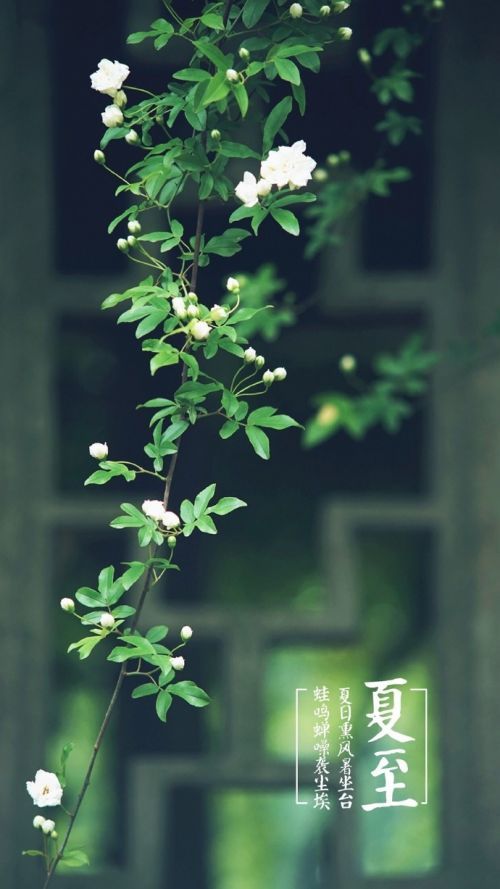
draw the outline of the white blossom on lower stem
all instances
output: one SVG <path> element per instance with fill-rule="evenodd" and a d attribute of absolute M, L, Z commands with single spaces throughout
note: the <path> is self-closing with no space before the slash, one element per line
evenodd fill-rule
<path fill-rule="evenodd" d="M 180 670 L 184 669 L 185 665 L 185 659 L 181 656 L 176 656 L 170 658 L 171 667 L 175 670 Z"/>
<path fill-rule="evenodd" d="M 172 511 L 165 510 L 161 519 L 161 521 L 165 528 L 168 530 L 178 527 L 180 524 L 180 519 L 178 515 Z"/>
<path fill-rule="evenodd" d="M 210 316 L 212 320 L 218 322 L 226 320 L 228 313 L 226 308 L 217 304 L 214 304 L 210 311 Z"/>
<path fill-rule="evenodd" d="M 103 460 L 107 458 L 109 450 L 106 442 L 103 443 L 99 442 L 93 442 L 89 447 L 89 453 L 92 458 L 99 460 Z"/>
<path fill-rule="evenodd" d="M 112 105 L 107 106 L 101 116 L 103 124 L 108 128 L 113 128 L 118 126 L 123 122 L 124 118 L 122 110 L 116 105 L 112 104 Z"/>
<path fill-rule="evenodd" d="M 162 501 L 158 500 L 145 500 L 142 505 L 142 510 L 146 516 L 158 522 L 162 520 L 165 514 L 165 509 Z"/>
<path fill-rule="evenodd" d="M 235 189 L 235 193 L 239 200 L 247 207 L 252 207 L 259 203 L 256 178 L 251 172 L 245 172 L 242 180 L 238 184 Z"/>
<path fill-rule="evenodd" d="M 63 789 L 56 774 L 42 770 L 38 770 L 35 776 L 35 780 L 26 782 L 27 791 L 32 798 L 35 805 L 39 807 L 54 806 L 60 805 L 63 793 Z"/>
<path fill-rule="evenodd" d="M 189 330 L 191 335 L 195 340 L 200 341 L 207 339 L 210 333 L 211 329 L 210 325 L 206 322 L 202 320 L 195 320 L 190 323 Z"/>
<path fill-rule="evenodd" d="M 305 186 L 312 177 L 312 172 L 316 166 L 316 161 L 305 154 L 306 144 L 303 140 L 298 140 L 291 146 L 282 146 L 271 151 L 266 160 L 262 162 L 260 173 L 261 177 L 271 184 L 280 187 L 300 188 Z"/>
<path fill-rule="evenodd" d="M 114 63 L 108 59 L 104 58 L 99 62 L 97 70 L 90 76 L 92 89 L 106 95 L 114 97 L 121 88 L 130 71 L 128 66 L 115 60 Z"/>

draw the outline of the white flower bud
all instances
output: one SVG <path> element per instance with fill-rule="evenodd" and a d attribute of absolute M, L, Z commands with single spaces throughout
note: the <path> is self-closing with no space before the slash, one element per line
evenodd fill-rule
<path fill-rule="evenodd" d="M 250 53 L 247 48 L 246 48 L 242 46 L 238 51 L 238 54 L 240 58 L 244 61 L 248 61 L 250 57 Z"/>
<path fill-rule="evenodd" d="M 230 68 L 226 70 L 226 79 L 230 82 L 234 83 L 239 81 L 239 75 L 237 71 L 234 69 Z"/>
<path fill-rule="evenodd" d="M 279 367 L 275 369 L 274 369 L 273 373 L 274 375 L 274 379 L 277 381 L 284 381 L 287 376 L 287 372 L 285 368 L 283 367 Z"/>
<path fill-rule="evenodd" d="M 99 621 L 102 628 L 110 629 L 115 625 L 115 620 L 112 614 L 105 612 L 107 613 L 103 613 Z"/>
<path fill-rule="evenodd" d="M 53 840 L 54 838 L 54 840 L 58 838 L 58 832 L 55 830 L 53 830 L 50 835 Z"/>
<path fill-rule="evenodd" d="M 264 364 L 265 360 L 264 356 L 260 355 L 256 355 L 258 356 L 255 359 L 255 363 L 257 368 L 261 368 Z"/>
<path fill-rule="evenodd" d="M 360 48 L 358 51 L 358 58 L 361 64 L 368 66 L 371 64 L 371 56 L 368 50 L 364 48 Z"/>
<path fill-rule="evenodd" d="M 139 136 L 137 132 L 135 130 L 131 129 L 126 135 L 125 137 L 125 141 L 130 145 L 134 145 L 139 143 Z"/>
<path fill-rule="evenodd" d="M 323 168 L 318 168 L 312 173 L 312 177 L 315 181 L 322 182 L 326 181 L 328 178 L 328 172 Z"/>
<path fill-rule="evenodd" d="M 213 129 L 212 129 L 210 134 L 211 138 L 215 141 L 219 141 L 221 138 L 221 131 L 215 128 Z"/>
<path fill-rule="evenodd" d="M 93 156 L 96 163 L 101 164 L 99 165 L 105 164 L 105 160 L 106 161 L 104 152 L 102 150 L 96 149 Z"/>
<path fill-rule="evenodd" d="M 165 528 L 169 530 L 176 528 L 180 525 L 180 520 L 179 516 L 175 513 L 171 511 L 164 511 L 161 521 Z"/>
<path fill-rule="evenodd" d="M 129 235 L 127 238 L 127 242 L 130 247 L 134 247 L 137 243 L 137 238 L 133 235 Z"/>
<path fill-rule="evenodd" d="M 193 630 L 190 626 L 186 625 L 181 628 L 180 634 L 181 638 L 183 641 L 187 641 L 191 638 L 193 634 Z"/>
<path fill-rule="evenodd" d="M 256 359 L 257 355 L 256 350 L 252 347 L 248 347 L 244 352 L 244 361 L 247 363 L 253 363 Z"/>
<path fill-rule="evenodd" d="M 239 281 L 235 278 L 230 276 L 227 280 L 226 285 L 226 289 L 230 292 L 235 292 L 237 293 L 240 289 L 240 285 Z"/>
<path fill-rule="evenodd" d="M 257 185 L 256 187 L 258 197 L 266 197 L 271 192 L 272 188 L 272 183 L 267 180 L 262 178 L 257 181 Z"/>
<path fill-rule="evenodd" d="M 124 252 L 128 252 L 129 246 L 127 240 L 124 238 L 119 238 L 117 241 L 117 247 L 120 251 Z"/>
<path fill-rule="evenodd" d="M 347 41 L 351 39 L 353 31 L 350 27 L 342 27 L 340 28 L 339 28 L 337 33 L 339 38 L 345 41 Z"/>
<path fill-rule="evenodd" d="M 264 373 L 262 378 L 264 383 L 267 385 L 270 385 L 274 382 L 275 378 L 274 374 L 271 370 L 267 369 Z"/>
<path fill-rule="evenodd" d="M 182 656 L 170 657 L 170 664 L 174 670 L 180 670 L 184 669 L 185 665 L 185 661 Z"/>
<path fill-rule="evenodd" d="M 297 3 L 292 3 L 289 9 L 289 13 L 292 18 L 298 18 L 302 17 L 303 13 L 303 8 L 301 4 Z"/>
<path fill-rule="evenodd" d="M 108 455 L 108 448 L 107 443 L 93 442 L 89 447 L 89 452 L 90 456 L 99 461 L 106 459 Z"/>
<path fill-rule="evenodd" d="M 123 122 L 124 118 L 122 111 L 118 106 L 113 104 L 106 107 L 101 116 L 103 124 L 108 128 L 113 128 L 119 126 Z"/>
<path fill-rule="evenodd" d="M 172 549 L 176 546 L 177 542 L 175 535 L 169 535 L 167 539 L 167 545 Z"/>
<path fill-rule="evenodd" d="M 198 303 L 198 297 L 196 293 L 192 291 L 189 291 L 187 295 L 187 299 L 192 302 L 197 303 Z"/>
<path fill-rule="evenodd" d="M 202 320 L 193 320 L 190 325 L 189 328 L 190 333 L 193 338 L 198 341 L 206 340 L 210 334 L 211 328 L 209 324 Z"/>
<path fill-rule="evenodd" d="M 41 826 L 43 833 L 47 835 L 51 834 L 55 827 L 55 822 L 52 820 L 48 819 L 44 819 L 43 823 Z"/>
<path fill-rule="evenodd" d="M 60 600 L 60 606 L 63 611 L 71 613 L 75 611 L 75 605 L 74 600 L 68 597 L 65 597 Z"/>
<path fill-rule="evenodd" d="M 174 313 L 178 318 L 183 319 L 187 318 L 187 310 L 185 302 L 183 298 L 179 296 L 172 298 L 172 306 Z"/>
<path fill-rule="evenodd" d="M 143 230 L 139 221 L 134 219 L 135 220 L 130 220 L 127 225 L 128 230 L 131 234 L 135 235 L 139 234 Z"/>
<path fill-rule="evenodd" d="M 124 90 L 119 90 L 114 97 L 114 103 L 120 107 L 125 107 L 127 103 L 127 96 Z"/>
<path fill-rule="evenodd" d="M 210 311 L 210 316 L 213 321 L 218 322 L 226 320 L 228 316 L 228 312 L 226 307 L 218 305 L 219 304 L 214 304 Z"/>
<path fill-rule="evenodd" d="M 142 510 L 147 517 L 152 519 L 158 522 L 162 520 L 165 514 L 165 508 L 163 502 L 159 500 L 145 500 L 142 504 Z"/>
<path fill-rule="evenodd" d="M 339 0 L 339 2 L 335 2 L 333 6 L 333 10 L 335 14 L 340 14 L 342 13 L 349 8 L 350 4 L 350 2 L 344 2 L 344 0 Z"/>
<path fill-rule="evenodd" d="M 38 815 L 34 817 L 33 822 L 33 827 L 36 829 L 40 829 L 44 823 L 46 819 L 42 816 Z"/>
<path fill-rule="evenodd" d="M 331 7 L 327 5 L 324 5 L 320 7 L 320 11 L 319 11 L 321 16 L 326 16 L 330 15 L 331 11 Z"/>
<path fill-rule="evenodd" d="M 187 308 L 187 316 L 190 318 L 197 318 L 199 315 L 199 310 L 198 306 L 194 304 L 190 304 Z"/>
<path fill-rule="evenodd" d="M 337 154 L 331 154 L 327 155 L 327 164 L 332 167 L 334 167 L 338 166 L 340 162 L 339 157 Z"/>
<path fill-rule="evenodd" d="M 341 371 L 347 374 L 352 373 L 356 370 L 357 363 L 356 359 L 353 355 L 349 354 L 345 354 L 340 360 L 339 364 Z"/>

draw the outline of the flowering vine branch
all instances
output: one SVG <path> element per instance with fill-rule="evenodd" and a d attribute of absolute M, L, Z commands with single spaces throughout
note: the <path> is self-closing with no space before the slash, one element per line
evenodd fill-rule
<path fill-rule="evenodd" d="M 275 224 L 296 237 L 301 229 L 295 210 L 316 198 L 305 190 L 316 165 L 300 138 L 290 144 L 284 128 L 294 106 L 304 115 L 307 100 L 302 71 L 318 72 L 324 47 L 350 38 L 350 28 L 339 28 L 330 13 L 344 13 L 349 3 L 319 4 L 316 0 L 288 5 L 284 0 L 239 0 L 203 3 L 200 14 L 183 19 L 165 0 L 166 18 L 155 19 L 149 30 L 131 34 L 129 44 L 151 39 L 158 52 L 175 38 L 189 51 L 187 67 L 176 71 L 164 94 L 127 84 L 131 70 L 121 62 L 102 59 L 91 79 L 92 88 L 112 100 L 101 115 L 106 130 L 93 158 L 118 180 L 116 195 L 127 194 L 129 206 L 109 224 L 109 233 L 126 224 L 127 232 L 118 238 L 117 247 L 135 263 L 148 268 L 149 275 L 124 292 L 109 295 L 102 305 L 105 310 L 120 308 L 118 323 L 134 324 L 153 377 L 166 366 L 181 366 L 180 384 L 170 397 L 162 394 L 139 407 L 153 412 L 150 422 L 151 439 L 144 447 L 148 465 L 110 458 L 108 443 L 93 442 L 88 451 L 99 465 L 84 484 L 105 485 L 120 477 L 132 484 L 141 473 L 156 479 L 162 495 L 141 505 L 125 502 L 110 527 L 135 533 L 144 558 L 125 563 L 116 576 L 113 565 L 102 568 L 95 587 L 82 587 L 60 604 L 88 633 L 68 647 L 84 661 L 101 645 L 109 662 L 120 665 L 115 685 L 93 747 L 87 769 L 71 810 L 62 807 L 71 743 L 64 748 L 58 773 L 40 770 L 26 788 L 38 808 L 59 806 L 68 820 L 60 841 L 55 820 L 36 815 L 33 824 L 42 834 L 41 848 L 24 852 L 43 859 L 45 889 L 59 867 L 88 865 L 87 852 L 69 845 L 74 825 L 90 784 L 94 767 L 117 701 L 127 680 L 136 681 L 131 698 L 154 697 L 157 716 L 165 723 L 175 697 L 194 707 L 205 707 L 211 699 L 194 681 L 177 679 L 186 664 L 181 651 L 193 635 L 190 626 L 182 627 L 179 643 L 164 644 L 169 628 L 157 625 L 142 631 L 143 606 L 149 593 L 170 570 L 180 570 L 173 560 L 179 538 L 187 539 L 194 533 L 217 534 L 217 519 L 247 505 L 234 495 L 216 499 L 215 481 L 172 510 L 172 485 L 182 438 L 205 418 L 217 423 L 222 441 L 243 433 L 259 458 L 270 459 L 269 431 L 299 427 L 299 423 L 266 402 L 270 388 L 288 375 L 283 367 L 264 369 L 265 361 L 244 335 L 244 323 L 270 308 L 246 307 L 244 287 L 235 276 L 227 277 L 221 304 L 208 304 L 198 295 L 199 271 L 219 257 L 230 258 L 241 250 L 244 239 L 258 234 L 262 224 Z M 103 151 L 116 138 L 143 150 L 139 159 L 123 174 L 110 166 Z M 194 234 L 188 235 L 178 216 L 178 198 L 186 187 L 196 188 L 198 207 Z M 237 201 L 224 231 L 208 235 L 210 205 Z M 218 354 L 226 359 L 220 379 L 207 371 L 207 364 Z M 241 142 L 241 123 L 245 117 L 253 127 L 253 147 Z M 253 166 L 238 183 L 234 163 L 247 158 Z M 141 585 L 135 604 L 124 603 L 127 592 Z M 141 100 L 129 107 L 127 98 L 137 92 Z M 255 407 L 254 399 L 264 398 L 265 403 Z M 274 147 L 277 136 L 285 143 Z"/>

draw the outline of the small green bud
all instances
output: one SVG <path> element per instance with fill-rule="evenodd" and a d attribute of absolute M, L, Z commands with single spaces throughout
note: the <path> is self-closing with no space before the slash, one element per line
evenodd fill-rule
<path fill-rule="evenodd" d="M 230 68 L 226 70 L 226 75 L 225 73 L 226 78 L 229 82 L 234 83 L 238 82 L 240 78 L 238 72 L 234 69 Z"/>
<path fill-rule="evenodd" d="M 274 373 L 270 370 L 266 370 L 263 375 L 262 379 L 266 386 L 270 385 L 274 382 L 275 378 L 275 377 Z"/>
<path fill-rule="evenodd" d="M 321 16 L 325 17 L 330 15 L 332 10 L 331 11 L 331 7 L 327 5 L 322 5 L 324 6 L 321 6 L 319 11 Z"/>
<path fill-rule="evenodd" d="M 167 544 L 171 549 L 175 548 L 177 541 L 176 536 L 174 535 L 169 535 L 167 539 Z"/>
<path fill-rule="evenodd" d="M 339 159 L 340 163 L 349 163 L 351 160 L 351 154 L 348 150 L 343 150 L 339 152 Z"/>
<path fill-rule="evenodd" d="M 264 356 L 260 355 L 256 355 L 258 356 L 255 359 L 255 364 L 257 368 L 261 368 L 264 364 L 265 360 Z"/>
<path fill-rule="evenodd" d="M 216 129 L 212 129 L 210 134 L 211 138 L 215 141 L 219 141 L 221 138 L 221 134 L 220 130 Z"/>
<path fill-rule="evenodd" d="M 187 299 L 196 304 L 198 303 L 198 297 L 196 293 L 192 291 L 189 291 L 187 295 Z"/>
<path fill-rule="evenodd" d="M 100 165 L 105 164 L 106 160 L 104 152 L 98 149 L 94 151 L 94 161 Z"/>
<path fill-rule="evenodd" d="M 340 2 L 334 2 L 333 8 L 334 14 L 340 14 L 342 13 L 349 8 L 350 4 L 350 2 L 342 2 L 338 1 Z"/>
<path fill-rule="evenodd" d="M 134 247 L 137 243 L 137 240 L 135 236 L 133 235 L 129 235 L 127 238 L 127 242 L 130 247 Z"/>
<path fill-rule="evenodd" d="M 348 374 L 355 372 L 357 365 L 356 357 L 350 354 L 346 354 L 341 357 L 339 364 L 340 369 L 343 373 Z"/>
<path fill-rule="evenodd" d="M 315 181 L 322 182 L 326 181 L 328 178 L 328 172 L 323 168 L 316 168 L 312 174 L 312 177 Z"/>
<path fill-rule="evenodd" d="M 351 28 L 349 27 L 343 27 L 339 28 L 337 33 L 339 38 L 342 40 L 347 41 L 351 39 L 353 33 Z"/>
<path fill-rule="evenodd" d="M 445 4 L 444 0 L 433 0 L 432 5 L 432 9 L 439 11 L 441 11 L 445 8 Z"/>
<path fill-rule="evenodd" d="M 53 830 L 50 835 L 50 837 L 54 840 L 56 840 L 58 837 L 58 832 L 55 830 Z"/>
<path fill-rule="evenodd" d="M 118 249 L 123 252 L 128 252 L 129 246 L 128 241 L 124 238 L 119 238 L 116 243 Z"/>
<path fill-rule="evenodd" d="M 250 57 L 250 53 L 248 49 L 243 46 L 239 49 L 238 53 L 239 57 L 244 61 L 248 61 Z"/>
<path fill-rule="evenodd" d="M 334 167 L 338 166 L 340 162 L 339 157 L 337 154 L 332 153 L 327 156 L 327 164 L 332 167 Z"/>
<path fill-rule="evenodd" d="M 142 227 L 139 221 L 134 219 L 129 221 L 127 225 L 128 230 L 131 234 L 136 235 L 142 231 Z"/>
<path fill-rule="evenodd" d="M 371 56 L 368 50 L 364 48 L 358 49 L 358 58 L 361 64 L 368 66 L 371 64 Z"/>

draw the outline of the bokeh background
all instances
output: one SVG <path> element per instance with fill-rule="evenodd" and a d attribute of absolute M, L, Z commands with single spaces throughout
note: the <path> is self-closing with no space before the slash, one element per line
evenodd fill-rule
<path fill-rule="evenodd" d="M 168 623 L 174 635 L 185 622 L 195 628 L 188 652 L 189 676 L 209 691 L 215 702 L 203 712 L 175 704 L 166 727 L 157 720 L 148 701 L 121 700 L 74 837 L 93 859 L 89 872 L 58 876 L 59 887 L 143 887 L 147 889 L 354 889 L 373 886 L 454 889 L 497 886 L 500 873 L 498 646 L 500 374 L 494 327 L 498 312 L 499 234 L 499 11 L 495 3 L 454 1 L 418 56 L 415 112 L 423 121 L 423 136 L 406 141 L 388 160 L 410 167 L 414 176 L 387 199 L 371 199 L 347 222 L 339 245 L 306 262 L 297 244 L 278 232 L 251 242 L 231 264 L 203 270 L 199 288 L 219 302 L 223 277 L 271 263 L 298 300 L 299 318 L 277 341 L 259 344 L 271 366 L 286 365 L 290 381 L 279 390 L 280 408 L 305 421 L 317 391 L 347 387 L 338 362 L 345 352 L 356 355 L 360 376 L 369 381 L 374 354 L 394 350 L 417 331 L 443 356 L 429 389 L 396 436 L 375 428 L 360 442 L 340 433 L 315 449 L 305 449 L 295 429 L 275 437 L 271 463 L 259 461 L 244 442 L 220 443 L 215 429 L 187 438 L 178 464 L 172 503 L 217 479 L 220 493 L 244 498 L 250 507 L 220 522 L 220 534 L 179 544 L 182 573 L 156 592 L 144 615 L 145 624 Z M 0 14 L 2 89 L 2 346 L 2 655 L 0 743 L 3 791 L 0 818 L 3 885 L 13 889 L 40 885 L 36 867 L 18 854 L 33 842 L 32 809 L 23 785 L 38 767 L 54 768 L 63 742 L 74 741 L 69 785 L 78 786 L 113 682 L 113 672 L 98 654 L 84 665 L 64 653 L 76 630 L 58 600 L 92 581 L 102 566 L 135 556 L 134 541 L 108 528 L 127 487 L 84 490 L 90 440 L 107 440 L 114 456 L 140 460 L 148 420 L 134 405 L 169 391 L 170 373 L 153 379 L 130 331 L 99 311 L 101 298 L 136 279 L 105 230 L 117 211 L 112 183 L 91 159 L 101 134 L 99 97 L 89 89 L 88 76 L 102 56 L 129 62 L 135 82 L 160 88 L 182 58 L 124 46 L 125 36 L 161 14 L 157 0 L 64 3 L 59 0 L 4 0 Z M 358 0 L 349 16 L 356 39 L 331 56 L 312 87 L 306 121 L 293 123 L 314 157 L 349 148 L 353 165 L 364 169 L 378 153 L 372 127 L 377 109 L 355 52 L 380 28 L 403 20 L 398 0 Z M 403 675 L 411 688 L 429 688 L 429 802 L 413 810 L 360 811 L 375 791 L 365 715 L 370 703 L 364 681 Z M 306 698 L 300 723 L 302 791 L 310 806 L 295 806 L 295 688 L 352 688 L 356 800 L 353 810 L 325 812 L 313 811 L 312 697 Z M 421 739 L 424 720 L 421 695 L 405 695 L 405 728 Z M 408 791 L 421 800 L 425 762 L 422 744 L 409 760 Z M 213 212 L 207 223 L 216 231 L 225 217 Z M 133 149 L 122 147 L 114 155 L 127 164 Z M 147 484 L 134 497 L 157 495 Z M 193 219 L 188 200 L 183 219 Z"/>

